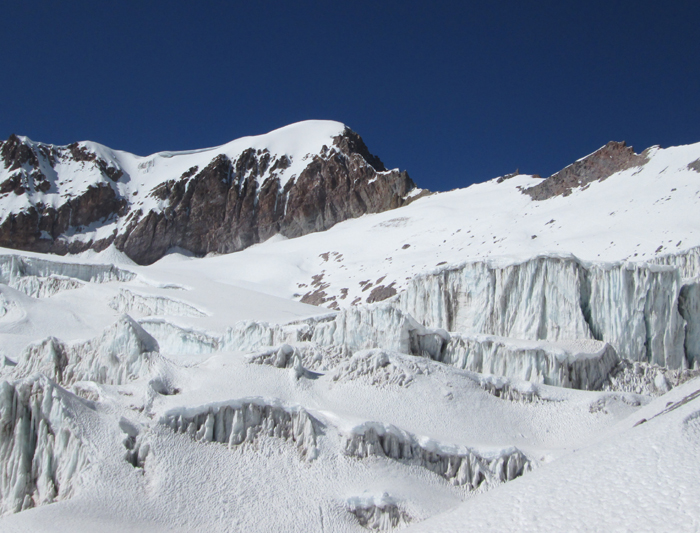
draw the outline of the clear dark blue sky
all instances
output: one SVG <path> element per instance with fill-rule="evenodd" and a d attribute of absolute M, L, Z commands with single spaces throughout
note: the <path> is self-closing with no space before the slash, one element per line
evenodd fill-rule
<path fill-rule="evenodd" d="M 87 139 L 142 155 L 162 150 L 192 149 L 220 144 L 241 136 L 262 133 L 305 118 L 341 120 L 362 135 L 371 150 L 390 167 L 405 168 L 418 184 L 437 191 L 461 187 L 515 170 L 548 175 L 611 140 L 625 140 L 639 151 L 653 143 L 664 146 L 700 142 L 700 1 L 643 2 L 557 2 L 423 2 L 401 1 L 303 2 L 94 2 L 7 1 L 2 7 L 0 39 L 0 139 L 14 132 L 57 145 Z"/>

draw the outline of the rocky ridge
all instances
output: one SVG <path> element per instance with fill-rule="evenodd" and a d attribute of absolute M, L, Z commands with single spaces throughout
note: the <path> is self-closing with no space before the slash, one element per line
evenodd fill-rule
<path fill-rule="evenodd" d="M 198 255 L 235 252 L 277 234 L 293 237 L 324 230 L 346 219 L 399 207 L 407 203 L 419 192 L 405 171 L 387 170 L 379 158 L 371 154 L 359 135 L 341 124 L 315 121 L 290 126 L 264 136 L 241 139 L 236 146 L 249 139 L 254 146 L 236 150 L 217 149 L 176 153 L 163 153 L 141 158 L 92 143 L 76 143 L 66 146 L 47 145 L 14 135 L 0 144 L 0 246 L 47 253 L 77 253 L 89 249 L 100 251 L 113 243 L 136 262 L 146 264 L 156 261 L 176 246 Z M 292 133 L 301 136 L 320 123 L 326 130 L 336 128 L 316 154 L 303 149 L 275 151 L 285 130 L 297 127 Z M 147 179 L 164 160 L 170 167 L 158 172 L 158 179 Z M 255 141 L 267 137 L 271 139 L 272 150 Z M 293 163 L 301 171 L 285 177 Z"/>

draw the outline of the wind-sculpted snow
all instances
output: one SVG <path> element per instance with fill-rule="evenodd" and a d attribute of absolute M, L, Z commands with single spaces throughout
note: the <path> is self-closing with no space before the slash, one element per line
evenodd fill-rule
<path fill-rule="evenodd" d="M 515 378 L 531 382 L 587 390 L 598 390 L 618 361 L 617 353 L 608 343 L 590 340 L 562 342 L 525 341 L 494 336 L 475 334 L 477 335 L 452 335 L 439 360 L 444 363 L 475 372 Z"/>
<path fill-rule="evenodd" d="M 597 339 L 610 343 L 621 357 L 637 360 L 646 360 L 672 368 L 681 368 L 686 364 L 683 344 L 685 322 L 678 312 L 677 301 L 681 285 L 678 271 L 671 267 L 629 263 L 585 264 L 575 258 L 543 256 L 515 264 L 502 265 L 487 261 L 475 262 L 414 278 L 404 292 L 396 298 L 399 306 L 425 326 L 470 334 L 476 333 L 533 340 Z"/>
<path fill-rule="evenodd" d="M 374 531 L 389 531 L 409 524 L 412 521 L 410 515 L 400 507 L 398 503 L 386 493 L 379 496 L 360 496 L 349 498 L 347 502 L 347 507 L 350 513 L 354 514 L 361 526 Z"/>
<path fill-rule="evenodd" d="M 123 315 L 117 322 L 103 332 L 99 337 L 83 342 L 65 343 L 58 339 L 51 337 L 28 346 L 21 355 L 18 363 L 13 372 L 15 376 L 21 377 L 40 372 L 63 385 L 69 385 L 78 381 L 89 380 L 107 384 L 121 384 L 148 374 L 154 354 L 159 351 L 158 343 L 132 319 L 127 315 Z"/>
<path fill-rule="evenodd" d="M 41 377 L 19 381 L 0 383 L 0 500 L 2 513 L 13 513 L 70 497 L 80 481 L 80 474 L 90 465 L 89 454 L 80 437 L 73 428 L 72 420 L 76 409 L 85 408 L 81 400 L 56 386 L 48 379 Z M 66 404 L 68 396 L 74 400 L 69 408 Z"/>
<path fill-rule="evenodd" d="M 122 313 L 138 313 L 144 316 L 161 315 L 167 315 L 199 318 L 207 316 L 207 314 L 194 306 L 182 301 L 166 297 L 140 294 L 127 289 L 120 289 L 119 293 L 112 299 L 109 305 L 114 309 Z"/>
<path fill-rule="evenodd" d="M 316 433 L 319 422 L 300 407 L 286 407 L 277 403 L 270 403 L 260 398 L 250 398 L 197 408 L 185 408 L 168 411 L 160 421 L 178 433 L 186 433 L 192 438 L 201 442 L 215 442 L 225 444 L 230 448 L 246 443 L 253 443 L 258 439 L 264 437 L 273 437 L 294 443 L 304 459 L 313 460 L 317 455 Z"/>
<path fill-rule="evenodd" d="M 345 436 L 345 454 L 360 458 L 372 456 L 382 456 L 407 463 L 421 466 L 445 478 L 455 485 L 464 486 L 471 490 L 478 488 L 483 483 L 489 485 L 514 479 L 532 468 L 532 464 L 522 452 L 512 447 L 493 453 L 483 454 L 462 446 L 449 446 L 424 438 L 419 438 L 392 425 L 368 422 L 357 427 Z"/>

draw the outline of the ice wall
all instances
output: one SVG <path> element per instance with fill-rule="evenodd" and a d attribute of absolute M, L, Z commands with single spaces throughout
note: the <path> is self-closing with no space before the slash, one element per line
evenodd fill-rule
<path fill-rule="evenodd" d="M 132 272 L 118 268 L 113 265 L 83 264 L 64 262 L 56 262 L 43 259 L 13 255 L 0 255 L 0 282 L 7 284 L 15 278 L 27 276 L 35 276 L 45 278 L 52 275 L 73 278 L 84 282 L 101 283 L 112 281 L 131 281 L 137 276 Z"/>
<path fill-rule="evenodd" d="M 659 256 L 649 262 L 656 264 L 672 266 L 678 269 L 681 278 L 695 278 L 700 276 L 700 247 L 696 247 L 679 253 Z"/>
<path fill-rule="evenodd" d="M 251 398 L 197 408 L 185 408 L 168 411 L 159 422 L 179 433 L 186 433 L 193 439 L 204 442 L 216 442 L 226 444 L 231 448 L 264 436 L 273 437 L 292 442 L 296 445 L 302 456 L 308 460 L 312 460 L 317 456 L 316 435 L 316 427 L 319 423 L 301 407 L 287 407 L 280 404 L 267 402 L 259 398 Z"/>
<path fill-rule="evenodd" d="M 411 464 L 417 464 L 443 477 L 456 485 L 465 486 L 470 489 L 477 489 L 484 481 L 488 484 L 509 481 L 521 475 L 532 468 L 531 462 L 517 448 L 508 448 L 488 454 L 479 453 L 468 448 L 456 446 L 447 446 L 425 438 L 419 438 L 392 425 L 368 422 L 355 428 L 345 436 L 345 454 L 361 458 L 372 456 L 382 456 Z"/>
<path fill-rule="evenodd" d="M 586 264 L 573 257 L 544 256 L 513 264 L 501 264 L 487 261 L 475 262 L 414 278 L 405 291 L 395 298 L 397 305 L 427 327 L 445 329 L 463 334 L 483 334 L 533 340 L 597 339 L 610 343 L 621 357 L 637 360 L 646 360 L 677 369 L 686 364 L 683 344 L 685 324 L 676 307 L 681 284 L 678 271 L 671 267 L 639 263 Z"/>
<path fill-rule="evenodd" d="M 69 497 L 79 482 L 81 472 L 88 467 L 90 454 L 72 426 L 71 416 L 80 400 L 64 390 L 57 387 L 44 376 L 20 381 L 0 383 L 0 504 L 3 513 L 13 513 Z M 68 407 L 66 403 L 69 397 L 73 398 L 75 405 Z"/>
<path fill-rule="evenodd" d="M 528 341 L 476 334 L 477 335 L 452 335 L 443 352 L 440 361 L 460 368 L 480 373 L 511 377 L 537 383 L 587 390 L 598 390 L 619 360 L 615 351 L 610 344 L 592 340 L 549 342 L 545 341 Z"/>
<path fill-rule="evenodd" d="M 681 315 L 686 322 L 684 343 L 688 367 L 693 368 L 700 369 L 700 277 L 686 280 L 681 289 L 679 299 L 678 308 Z"/>
<path fill-rule="evenodd" d="M 21 377 L 40 372 L 63 385 L 69 385 L 78 381 L 89 380 L 109 384 L 121 384 L 148 374 L 152 361 L 159 350 L 157 342 L 137 323 L 127 315 L 123 315 L 117 322 L 108 328 L 98 337 L 88 341 L 67 343 L 53 337 L 29 345 L 21 354 L 17 365 L 13 370 L 13 376 Z"/>
<path fill-rule="evenodd" d="M 36 298 L 50 297 L 58 292 L 82 287 L 84 283 L 102 283 L 112 281 L 130 281 L 137 276 L 133 273 L 111 265 L 82 264 L 55 262 L 42 259 L 10 255 L 0 255 L 0 282 Z"/>

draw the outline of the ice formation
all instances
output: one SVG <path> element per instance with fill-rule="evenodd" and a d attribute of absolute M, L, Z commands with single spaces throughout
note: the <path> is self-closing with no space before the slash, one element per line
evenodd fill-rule
<path fill-rule="evenodd" d="M 64 386 L 80 381 L 88 380 L 108 384 L 120 384 L 148 375 L 152 361 L 159 349 L 157 342 L 137 323 L 127 315 L 123 315 L 117 322 L 103 332 L 99 337 L 83 342 L 65 343 L 53 337 L 48 338 L 28 346 L 21 355 L 17 365 L 13 370 L 14 375 L 20 377 L 40 372 Z"/>
<path fill-rule="evenodd" d="M 679 299 L 678 308 L 681 315 L 686 322 L 685 333 L 685 340 L 684 345 L 689 368 L 700 368 L 700 276 L 689 280 L 686 280 L 681 288 Z"/>
<path fill-rule="evenodd" d="M 691 379 L 700 376 L 700 369 L 693 370 L 685 369 L 671 370 L 648 363 L 623 360 L 618 363 L 611 371 L 603 385 L 601 390 L 628 392 L 653 396 L 663 395 L 671 389 L 680 385 Z"/>
<path fill-rule="evenodd" d="M 515 447 L 488 454 L 482 454 L 467 448 L 455 446 L 446 446 L 428 439 L 417 437 L 392 425 L 368 422 L 355 428 L 345 437 L 345 454 L 360 458 L 372 456 L 380 456 L 421 466 L 449 480 L 452 484 L 466 487 L 471 490 L 478 488 L 484 482 L 490 484 L 509 481 L 521 475 L 532 468 L 532 464 L 528 458 Z"/>
<path fill-rule="evenodd" d="M 334 368 L 349 356 L 349 352 L 345 346 L 334 346 L 326 347 L 311 343 L 306 342 L 293 345 L 286 344 L 253 353 L 246 358 L 250 364 L 262 364 L 282 368 L 292 368 L 296 365 L 300 365 L 306 368 L 314 370 L 327 370 Z"/>
<path fill-rule="evenodd" d="M 357 519 L 361 526 L 374 531 L 389 531 L 407 525 L 411 522 L 411 517 L 399 505 L 396 501 L 385 493 L 380 496 L 357 496 L 348 499 L 347 504 L 348 509 Z"/>
<path fill-rule="evenodd" d="M 549 342 L 545 341 L 526 341 L 493 336 L 475 334 L 477 335 L 452 335 L 440 357 L 440 361 L 457 367 L 480 373 L 511 377 L 532 382 L 588 390 L 598 390 L 618 360 L 615 350 L 607 343 L 591 340 Z"/>
<path fill-rule="evenodd" d="M 189 317 L 203 317 L 208 315 L 194 306 L 182 301 L 166 297 L 140 294 L 128 289 L 120 289 L 119 293 L 110 301 L 110 307 L 122 313 L 137 313 L 143 316 L 161 315 L 165 315 Z"/>
<path fill-rule="evenodd" d="M 135 273 L 122 269 L 110 264 L 106 265 L 96 264 L 82 264 L 71 262 L 52 261 L 33 257 L 26 257 L 18 255 L 0 255 L 0 282 L 11 285 L 15 279 L 27 276 L 34 276 L 42 278 L 46 278 L 52 275 L 76 279 L 80 281 L 92 283 L 105 283 L 111 281 L 119 281 L 123 282 L 132 280 L 136 277 Z"/>
<path fill-rule="evenodd" d="M 189 408 L 170 411 L 163 416 L 161 423 L 180 433 L 186 433 L 193 439 L 203 442 L 215 442 L 227 444 L 229 448 L 254 441 L 258 438 L 266 436 L 293 442 L 297 447 L 302 457 L 311 461 L 317 456 L 316 433 L 319 422 L 300 407 L 286 407 L 280 404 L 267 402 L 261 399 L 252 398 L 239 400 L 200 408 Z"/>
<path fill-rule="evenodd" d="M 681 281 L 678 270 L 672 267 L 635 263 L 592 264 L 580 261 L 573 257 L 543 256 L 520 263 L 502 265 L 488 261 L 474 262 L 417 277 L 409 283 L 407 290 L 396 297 L 401 308 L 427 327 L 472 334 L 476 333 L 532 340 L 551 340 L 596 339 L 610 343 L 621 358 L 648 361 L 672 368 L 680 368 L 687 364 L 683 345 L 685 322 L 679 313 L 677 304 Z"/>
<path fill-rule="evenodd" d="M 128 281 L 135 278 L 136 274 L 110 265 L 80 264 L 61 262 L 57 262 L 31 257 L 24 257 L 17 255 L 0 255 L 0 282 L 36 298 L 42 298 L 49 297 L 61 291 L 75 289 L 83 287 L 85 283 L 102 283 L 112 281 Z"/>
<path fill-rule="evenodd" d="M 430 368 L 418 358 L 389 352 L 378 349 L 372 350 L 365 350 L 355 353 L 352 358 L 342 363 L 334 370 L 332 379 L 337 382 L 360 381 L 375 386 L 395 385 L 401 387 L 408 387 L 413 382 L 415 374 L 430 374 Z"/>
<path fill-rule="evenodd" d="M 80 475 L 89 465 L 90 448 L 85 446 L 83 439 L 76 431 L 73 420 L 77 410 L 89 408 L 80 400 L 42 376 L 13 382 L 7 381 L 0 382 L 0 422 L 2 429 L 0 433 L 0 502 L 3 513 L 16 512 L 43 504 L 70 497 L 80 480 Z"/>

